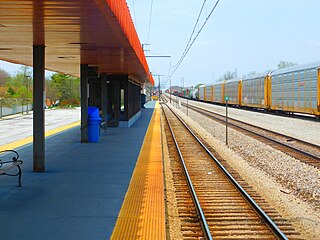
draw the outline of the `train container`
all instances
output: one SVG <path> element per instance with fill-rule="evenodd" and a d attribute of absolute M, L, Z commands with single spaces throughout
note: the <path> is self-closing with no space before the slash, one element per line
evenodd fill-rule
<path fill-rule="evenodd" d="M 241 104 L 241 80 L 237 79 L 230 79 L 232 80 L 227 80 L 224 85 L 224 101 L 227 96 L 228 98 L 228 103 L 231 104 L 240 106 Z"/>
<path fill-rule="evenodd" d="M 178 90 L 174 90 L 173 93 L 174 96 L 179 96 L 179 91 Z"/>
<path fill-rule="evenodd" d="M 198 97 L 198 93 L 199 89 L 197 88 L 193 88 L 190 93 L 190 99 L 197 100 L 199 96 Z"/>
<path fill-rule="evenodd" d="M 215 84 L 213 86 L 213 102 L 218 103 L 224 103 L 224 81 L 223 83 Z"/>
<path fill-rule="evenodd" d="M 305 113 L 320 116 L 320 62 L 316 62 L 310 64 L 300 65 L 288 68 L 272 71 L 271 73 L 269 94 L 270 108 L 273 110 L 279 110 L 289 112 Z"/>
<path fill-rule="evenodd" d="M 258 108 L 264 108 L 268 109 L 270 107 L 268 103 L 268 88 L 269 90 L 268 82 L 270 77 L 266 72 L 266 74 L 256 75 L 258 76 L 244 77 L 242 80 L 242 95 L 241 100 L 242 106 Z"/>
<path fill-rule="evenodd" d="M 275 70 L 269 73 L 249 77 L 245 77 L 240 81 L 236 79 L 223 82 L 218 84 L 196 87 L 197 99 L 204 101 L 225 104 L 225 96 L 229 97 L 229 103 L 236 105 L 270 110 L 281 111 L 292 113 L 298 113 L 311 114 L 320 118 L 320 61 L 314 63 L 301 65 L 283 69 Z"/>
<path fill-rule="evenodd" d="M 182 88 L 183 97 L 187 98 L 191 98 L 191 90 L 193 89 L 189 88 L 184 88 L 183 90 Z"/>
<path fill-rule="evenodd" d="M 214 101 L 213 100 L 213 91 L 212 93 L 213 86 L 211 85 L 206 85 L 205 92 L 205 101 L 210 102 Z"/>
<path fill-rule="evenodd" d="M 200 101 L 205 101 L 205 89 L 206 89 L 205 85 L 201 85 L 199 88 L 198 92 L 198 96 Z"/>

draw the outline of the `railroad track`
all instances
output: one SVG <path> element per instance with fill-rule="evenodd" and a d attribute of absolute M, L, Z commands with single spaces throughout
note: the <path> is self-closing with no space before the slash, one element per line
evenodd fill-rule
<path fill-rule="evenodd" d="M 168 145 L 174 184 L 176 192 L 178 210 L 181 223 L 181 230 L 184 239 L 289 239 L 299 239 L 299 235 L 286 220 L 281 217 L 266 201 L 241 179 L 241 178 L 230 166 L 224 167 L 199 138 L 171 111 L 167 105 L 163 104 L 163 109 L 167 122 L 165 128 Z"/>
<path fill-rule="evenodd" d="M 320 146 L 298 139 L 263 128 L 254 125 L 238 120 L 232 118 L 228 118 L 228 126 L 234 129 L 252 137 L 285 153 L 305 163 L 315 167 L 320 168 Z M 225 124 L 225 116 L 193 105 L 188 104 L 188 108 L 201 114 L 215 121 Z M 187 104 L 183 103 L 182 102 L 182 106 L 187 107 Z"/>

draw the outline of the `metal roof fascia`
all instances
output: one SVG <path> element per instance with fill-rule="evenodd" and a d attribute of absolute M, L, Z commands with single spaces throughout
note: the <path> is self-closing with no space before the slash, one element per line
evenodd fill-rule
<path fill-rule="evenodd" d="M 125 0 L 105 0 L 109 6 L 111 10 L 118 20 L 122 29 L 139 60 L 143 67 L 150 82 L 154 85 L 154 81 L 150 73 L 149 74 L 149 69 L 144 52 L 143 51 L 140 41 L 135 28 L 130 14 L 129 9 Z"/>

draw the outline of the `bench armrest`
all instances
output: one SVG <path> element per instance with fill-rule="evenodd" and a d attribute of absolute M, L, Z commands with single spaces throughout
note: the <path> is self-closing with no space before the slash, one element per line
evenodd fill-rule
<path fill-rule="evenodd" d="M 0 157 L 0 168 L 1 168 L 3 164 L 13 162 L 13 163 L 17 163 L 19 166 L 22 162 L 22 161 L 17 159 L 19 159 L 19 153 L 14 150 L 2 150 L 1 152 L 0 150 L 0 155 L 4 154 L 8 153 L 6 154 L 12 153 L 13 155 L 14 156 L 9 156 L 9 159 L 11 158 L 11 160 L 4 160 L 4 162 Z"/>

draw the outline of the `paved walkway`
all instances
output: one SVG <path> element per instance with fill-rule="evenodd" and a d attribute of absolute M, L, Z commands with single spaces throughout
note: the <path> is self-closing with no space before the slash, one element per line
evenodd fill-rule
<path fill-rule="evenodd" d="M 32 136 L 33 132 L 33 113 L 31 110 L 28 114 L 17 114 L 9 116 L 3 117 L 0 121 L 0 146 L 12 142 L 26 138 Z M 65 109 L 45 109 L 45 127 L 46 131 L 56 129 L 56 128 L 77 122 L 79 122 L 80 118 L 80 108 L 69 108 Z"/>
<path fill-rule="evenodd" d="M 66 131 L 48 138 L 46 142 L 46 173 L 32 173 L 32 144 L 18 150 L 24 162 L 23 167 L 22 188 L 15 187 L 17 182 L 16 177 L 0 176 L 0 238 L 13 240 L 60 239 L 84 239 L 109 239 L 113 229 L 131 178 L 149 122 L 153 112 L 154 102 L 150 102 L 146 108 L 142 110 L 142 114 L 139 120 L 130 128 L 108 128 L 107 133 L 103 133 L 99 143 L 93 143 L 83 144 L 79 143 L 80 133 L 78 126 Z"/>

